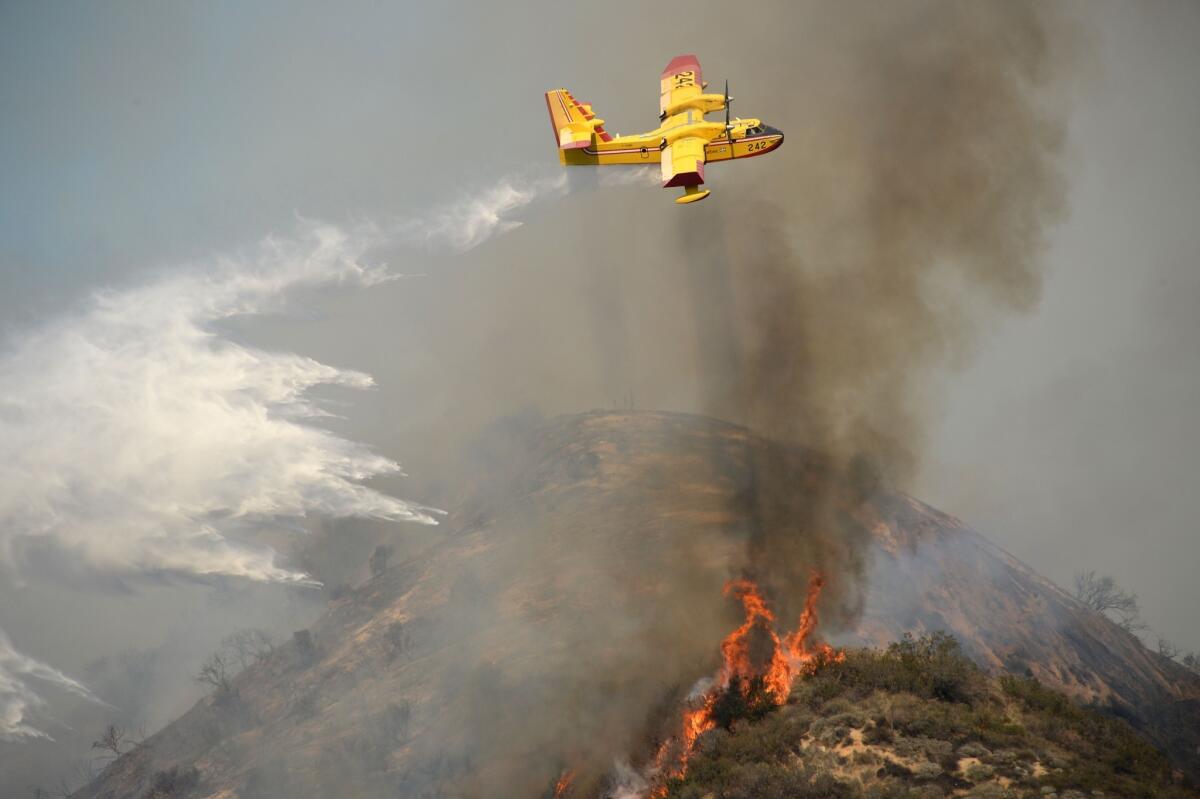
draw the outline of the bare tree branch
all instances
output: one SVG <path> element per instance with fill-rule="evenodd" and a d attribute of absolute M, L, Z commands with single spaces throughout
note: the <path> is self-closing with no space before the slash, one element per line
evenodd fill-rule
<path fill-rule="evenodd" d="M 195 679 L 201 684 L 212 688 L 215 694 L 219 696 L 228 695 L 232 690 L 230 679 L 230 668 L 227 656 L 221 651 L 213 653 L 202 665 L 200 672 Z"/>
<path fill-rule="evenodd" d="M 91 745 L 92 750 L 101 750 L 101 756 L 114 760 L 118 758 L 124 753 L 123 748 L 127 741 L 126 731 L 114 724 L 109 724 L 100 738 Z"/>
<path fill-rule="evenodd" d="M 1147 625 L 1140 619 L 1140 608 L 1136 594 L 1122 590 L 1112 577 L 1107 575 L 1100 576 L 1093 570 L 1076 572 L 1075 576 L 1073 596 L 1078 600 L 1093 610 L 1104 615 L 1119 626 L 1130 632 L 1147 629 Z"/>
<path fill-rule="evenodd" d="M 237 662 L 241 669 L 245 669 L 269 656 L 274 650 L 274 645 L 269 635 L 261 629 L 243 629 L 226 636 L 221 642 L 221 648 L 226 652 L 229 659 Z"/>
<path fill-rule="evenodd" d="M 1169 659 L 1176 660 L 1180 654 L 1181 650 L 1170 641 L 1159 636 L 1157 640 L 1157 650 L 1160 655 Z"/>

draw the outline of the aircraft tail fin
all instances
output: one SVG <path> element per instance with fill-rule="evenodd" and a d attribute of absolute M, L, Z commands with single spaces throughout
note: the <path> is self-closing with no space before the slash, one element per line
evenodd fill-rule
<path fill-rule="evenodd" d="M 576 100 L 567 89 L 560 88 L 546 92 L 546 100 L 557 144 L 560 150 L 583 148 L 593 143 L 594 139 L 602 141 L 610 141 L 613 137 L 603 129 L 604 121 L 596 117 L 590 105 Z"/>

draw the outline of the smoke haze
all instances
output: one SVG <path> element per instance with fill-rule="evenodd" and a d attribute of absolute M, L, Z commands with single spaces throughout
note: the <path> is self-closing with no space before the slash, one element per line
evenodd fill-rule
<path fill-rule="evenodd" d="M 903 489 L 916 471 L 946 374 L 968 362 L 979 334 L 1005 314 L 1031 309 L 1039 294 L 1047 232 L 1065 211 L 1061 166 L 1067 96 L 1077 43 L 1055 10 L 1027 4 L 974 8 L 933 2 L 858 12 L 807 7 L 796 14 L 823 36 L 800 49 L 765 49 L 751 99 L 737 94 L 736 110 L 782 127 L 789 136 L 777 160 L 761 159 L 715 176 L 722 199 L 669 217 L 645 207 L 659 198 L 576 195 L 545 212 L 536 229 L 526 227 L 422 288 L 402 315 L 441 345 L 438 364 L 406 364 L 403 356 L 370 364 L 370 372 L 403 384 L 424 380 L 424 398 L 384 421 L 396 424 L 416 475 L 437 475 L 436 457 L 504 411 L 534 405 L 547 413 L 626 404 L 709 414 L 821 451 L 868 496 L 881 479 Z M 823 565 L 844 578 L 831 583 L 831 602 L 843 591 L 848 619 L 859 602 L 860 548 L 835 536 L 829 507 L 784 502 L 788 481 L 764 466 L 758 487 L 771 508 L 763 524 L 796 549 L 767 559 L 794 567 L 773 581 L 793 601 L 813 562 L 812 546 L 825 550 Z M 380 294 L 373 300 L 351 298 L 346 314 L 374 316 L 398 298 Z M 611 120 L 592 80 L 571 88 Z M 435 292 L 456 302 L 433 313 L 414 306 L 437 301 Z M 753 98 L 796 98 L 765 110 Z M 721 74 L 706 62 L 706 79 Z"/>
<path fill-rule="evenodd" d="M 650 646 L 617 665 L 630 680 L 662 660 L 672 679 L 702 676 L 707 663 L 685 662 L 728 622 L 719 583 L 742 571 L 763 579 L 788 618 L 814 564 L 831 573 L 826 619 L 848 625 L 862 604 L 863 541 L 838 515 L 883 486 L 905 489 L 922 469 L 948 375 L 966 365 L 1003 317 L 1033 309 L 1040 296 L 1048 234 L 1066 213 L 1063 155 L 1079 46 L 1078 21 L 1043 3 L 968 4 L 935 1 L 870 4 L 765 3 L 748 15 L 711 3 L 668 36 L 670 9 L 648 9 L 646 24 L 632 28 L 562 4 L 395 9 L 364 4 L 332 23 L 320 6 L 232 14 L 148 9 L 135 30 L 97 30 L 96 19 L 41 21 L 40 33 L 79 54 L 72 66 L 10 47 L 44 73 L 45 92 L 80 110 L 43 146 L 50 155 L 99 149 L 111 156 L 85 165 L 115 198 L 84 205 L 33 179 L 24 202 L 5 201 L 12 242 L 43 241 L 41 278 L 12 266 L 14 292 L 0 299 L 10 328 L 22 321 L 0 357 L 0 540 L 5 550 L 4 625 L 24 648 L 76 677 L 90 659 L 108 657 L 107 679 L 130 647 L 156 654 L 154 707 L 138 711 L 159 725 L 196 698 L 189 676 L 222 634 L 250 622 L 286 636 L 321 612 L 318 599 L 273 584 L 240 589 L 217 575 L 296 584 L 322 569 L 352 583 L 366 576 L 362 553 L 385 541 L 405 560 L 438 545 L 441 531 L 376 522 L 431 520 L 429 507 L 451 507 L 471 468 L 502 478 L 518 463 L 461 450 L 497 417 L 631 406 L 710 414 L 810 448 L 854 488 L 853 496 L 797 496 L 778 463 L 757 463 L 734 500 L 750 507 L 757 526 L 700 582 L 687 567 L 729 541 L 696 541 L 660 574 L 666 619 L 691 621 L 672 656 Z M 713 198 L 681 212 L 645 170 L 563 176 L 528 164 L 555 164 L 539 92 L 562 84 L 595 105 L 612 130 L 653 126 L 655 77 L 672 54 L 697 52 L 710 83 L 731 77 L 736 112 L 784 129 L 788 140 L 776 155 L 712 171 Z M 511 535 L 526 536 L 507 561 L 474 561 L 454 596 L 446 633 L 478 630 L 492 612 L 480 597 L 539 573 L 538 548 L 552 532 L 513 521 Z M 204 255 L 288 226 L 297 208 L 307 217 L 401 221 L 313 227 L 221 260 Z M 556 690 L 579 690 L 581 709 L 604 704 L 594 662 L 564 657 Z M 619 757 L 642 731 L 641 695 L 604 717 Z M 518 766 L 532 739 L 513 731 L 488 743 Z M 363 516 L 299 537 L 292 530 L 308 516 Z M 649 628 L 612 611 L 594 622 L 635 638 Z M 612 554 L 599 540 L 576 547 L 574 566 Z M 516 702 L 552 745 L 561 725 Z M 90 68 L 108 91 L 102 101 L 75 83 Z M 486 696 L 489 683 L 468 668 L 471 696 Z M 279 314 L 299 295 L 315 314 Z M 187 270 L 147 271 L 190 253 Z M 163 571 L 202 581 L 151 585 Z M 17 690 L 16 722 L 37 705 Z M 9 136 L 19 143 L 29 114 L 17 114 Z M 203 631 L 181 644 L 179 618 Z M 79 300 L 102 283 L 126 286 Z M 66 296 L 73 311 L 43 312 Z"/>
<path fill-rule="evenodd" d="M 946 374 L 968 362 L 979 336 L 1004 315 L 1031 309 L 1039 293 L 1046 236 L 1064 212 L 1065 114 L 1076 43 L 1069 26 L 1041 5 L 970 6 L 935 3 L 869 10 L 777 9 L 823 35 L 800 49 L 763 46 L 752 86 L 737 92 L 737 113 L 758 115 L 789 133 L 781 153 L 713 176 L 718 195 L 684 214 L 633 187 L 575 196 L 541 210 L 537 219 L 416 285 L 351 296 L 331 307 L 328 325 L 281 325 L 256 331 L 267 340 L 323 348 L 339 320 L 391 318 L 406 339 L 436 340 L 439 357 L 432 363 L 358 337 L 354 362 L 388 386 L 423 386 L 403 408 L 362 404 L 347 429 L 390 431 L 426 501 L 451 507 L 434 491 L 463 483 L 461 462 L 447 459 L 499 414 L 533 406 L 548 415 L 591 407 L 634 407 L 710 413 L 813 448 L 854 491 L 796 490 L 796 463 L 769 457 L 748 464 L 749 479 L 728 497 L 749 528 L 677 541 L 669 557 L 647 549 L 643 509 L 607 506 L 597 518 L 554 525 L 522 505 L 489 533 L 486 555 L 447 575 L 449 600 L 438 630 L 458 632 L 460 668 L 446 675 L 430 703 L 444 714 L 426 730 L 408 788 L 431 790 L 461 756 L 464 793 L 498 784 L 535 789 L 563 765 L 582 761 L 591 778 L 636 746 L 658 698 L 703 676 L 729 617 L 719 587 L 728 577 L 747 574 L 763 582 L 782 619 L 793 625 L 811 567 L 830 574 L 823 618 L 851 624 L 862 604 L 866 520 L 847 521 L 884 483 L 903 489 L 918 467 Z M 551 586 L 563 608 L 590 608 L 583 641 L 568 622 L 503 615 L 507 596 L 548 581 L 547 571 L 560 576 Z M 609 81 L 548 77 L 545 86 L 566 85 L 611 121 L 623 117 L 594 92 Z M 504 449 L 477 464 L 503 483 L 526 462 Z M 566 565 L 547 560 L 569 523 L 573 549 Z M 654 609 L 639 604 L 637 576 L 656 588 Z M 707 78 L 742 68 L 703 57 Z M 620 531 L 642 532 L 617 552 Z M 633 98 L 616 88 L 613 104 Z"/>

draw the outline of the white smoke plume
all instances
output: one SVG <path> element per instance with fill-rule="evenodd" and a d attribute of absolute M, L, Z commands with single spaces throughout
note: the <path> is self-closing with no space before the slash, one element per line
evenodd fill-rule
<path fill-rule="evenodd" d="M 437 208 L 427 217 L 406 222 L 400 225 L 403 236 L 409 240 L 431 249 L 447 248 L 456 253 L 465 252 L 478 246 L 494 235 L 510 231 L 520 226 L 522 222 L 511 219 L 509 215 L 539 201 L 565 195 L 569 190 L 566 169 L 553 176 L 533 178 L 514 176 L 506 177 L 494 185 L 458 199 L 454 202 Z"/>
<path fill-rule="evenodd" d="M 32 679 L 90 700 L 97 701 L 85 686 L 52 667 L 16 651 L 4 631 L 0 628 L 0 740 L 11 741 L 26 738 L 51 738 L 48 734 L 30 725 L 26 719 L 33 708 L 43 705 L 46 701 L 29 685 Z"/>
<path fill-rule="evenodd" d="M 257 530 L 296 527 L 288 521 L 310 515 L 354 516 L 435 524 L 438 511 L 385 495 L 361 484 L 370 477 L 400 470 L 395 462 L 310 423 L 326 414 L 309 394 L 317 386 L 372 387 L 372 377 L 293 354 L 244 346 L 222 335 L 214 325 L 225 318 L 277 311 L 291 291 L 333 283 L 378 284 L 395 276 L 362 261 L 366 249 L 416 237 L 427 247 L 462 252 L 521 224 L 505 216 L 536 201 L 567 193 L 566 174 L 534 180 L 506 179 L 423 220 L 351 229 L 306 223 L 294 237 L 270 237 L 253 249 L 182 268 L 140 286 L 98 293 L 83 306 L 9 340 L 0 348 L 0 571 L 19 580 L 33 559 L 69 571 L 124 576 L 158 574 L 241 577 L 264 582 L 306 583 L 309 577 L 277 563 L 276 552 L 249 539 Z M 97 702 L 85 686 L 52 667 L 16 651 L 0 629 L 0 741 L 50 736 L 28 723 L 30 711 L 46 703 L 34 686 L 39 682 Z"/>
<path fill-rule="evenodd" d="M 494 236 L 514 230 L 524 224 L 512 215 L 544 201 L 560 198 L 579 190 L 593 187 L 616 188 L 631 186 L 660 186 L 660 172 L 658 168 L 631 166 L 626 168 L 604 169 L 597 171 L 560 169 L 555 173 L 532 178 L 529 174 L 510 175 L 491 186 L 459 197 L 456 201 L 436 208 L 425 217 L 405 221 L 398 225 L 402 238 L 430 250 L 445 249 L 455 253 L 463 253 L 475 248 Z"/>
<path fill-rule="evenodd" d="M 365 517 L 435 523 L 429 510 L 366 488 L 361 480 L 400 469 L 396 463 L 305 421 L 324 415 L 307 393 L 318 385 L 372 386 L 369 375 L 328 366 L 304 357 L 243 346 L 219 335 L 211 323 L 236 315 L 261 313 L 277 307 L 290 289 L 339 281 L 371 285 L 389 277 L 382 269 L 362 265 L 360 256 L 379 234 L 369 229 L 351 233 L 334 227 L 309 225 L 296 238 L 267 240 L 252 251 L 181 271 L 140 287 L 98 294 L 85 306 L 13 341 L 0 356 L 0 564 L 19 574 L 29 552 L 51 552 L 90 569 L 119 574 L 170 573 L 237 576 L 262 581 L 303 582 L 306 576 L 278 565 L 271 549 L 238 539 L 239 533 L 310 514 Z"/>
<path fill-rule="evenodd" d="M 640 774 L 626 761 L 619 760 L 614 763 L 612 779 L 613 784 L 606 794 L 605 799 L 643 799 L 649 794 L 650 786 L 644 777 Z"/>
<path fill-rule="evenodd" d="M 628 186 L 653 187 L 661 187 L 662 182 L 660 169 L 656 166 L 628 166 L 621 168 L 605 169 L 600 171 L 599 182 L 602 187 L 609 188 L 616 188 Z"/>

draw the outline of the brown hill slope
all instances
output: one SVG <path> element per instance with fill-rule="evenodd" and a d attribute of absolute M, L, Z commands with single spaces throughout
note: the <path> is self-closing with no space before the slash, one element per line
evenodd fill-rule
<path fill-rule="evenodd" d="M 966 652 L 985 669 L 1032 675 L 1045 684 L 1129 722 L 1168 753 L 1175 762 L 1194 775 L 1200 774 L 1200 676 L 1142 646 L 1136 637 L 1076 601 L 1059 588 L 963 524 L 909 498 L 893 506 L 892 523 L 876 537 L 869 598 L 862 623 L 847 640 L 881 645 L 907 632 L 950 630 L 962 643 Z"/>
<path fill-rule="evenodd" d="M 848 637 L 880 642 L 910 630 L 949 629 L 962 639 L 969 654 L 986 667 L 1032 673 L 1082 700 L 1112 707 L 1195 773 L 1200 739 L 1200 679 L 1144 650 L 1126 633 L 1077 605 L 1058 589 L 956 521 L 906 497 L 884 493 L 857 464 L 841 475 L 814 454 L 780 446 L 717 420 L 667 413 L 595 413 L 500 426 L 471 452 L 447 523 L 423 549 L 332 604 L 307 636 L 299 636 L 118 761 L 78 797 L 171 796 L 548 796 L 565 768 L 574 770 L 573 796 L 600 793 L 618 761 L 644 762 L 684 693 L 719 662 L 718 644 L 741 616 L 721 591 L 728 578 L 750 575 L 760 582 L 782 619 L 795 619 L 810 569 L 821 569 L 829 579 L 821 604 L 826 636 L 844 623 Z"/>

